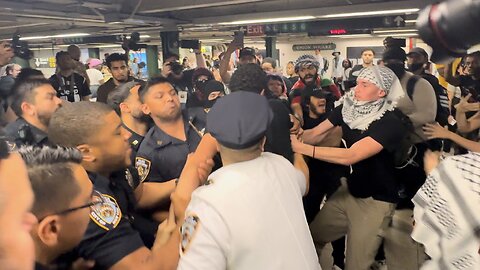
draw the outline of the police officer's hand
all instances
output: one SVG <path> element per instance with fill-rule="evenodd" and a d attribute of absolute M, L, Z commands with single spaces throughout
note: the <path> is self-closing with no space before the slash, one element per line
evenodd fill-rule
<path fill-rule="evenodd" d="M 169 214 L 168 218 L 161 223 L 158 227 L 158 228 L 154 245 L 152 249 L 156 249 L 161 247 L 165 245 L 169 240 L 172 234 L 175 230 L 177 226 L 175 221 L 175 217 L 173 205 L 172 203 L 170 206 Z"/>
<path fill-rule="evenodd" d="M 214 159 L 209 159 L 202 162 L 198 165 L 198 175 L 201 184 L 205 183 L 205 182 L 210 174 L 215 164 L 213 160 Z"/>
<path fill-rule="evenodd" d="M 71 265 L 70 270 L 86 270 L 93 269 L 93 268 L 95 265 L 95 261 L 91 260 L 86 260 L 82 258 L 79 258 Z"/>

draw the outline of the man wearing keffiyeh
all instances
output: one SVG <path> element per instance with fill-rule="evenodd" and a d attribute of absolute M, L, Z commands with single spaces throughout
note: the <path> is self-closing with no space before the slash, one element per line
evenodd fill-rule
<path fill-rule="evenodd" d="M 394 112 L 397 100 L 405 94 L 396 75 L 386 67 L 374 66 L 363 69 L 357 80 L 357 85 L 355 89 L 346 94 L 343 105 L 337 107 L 327 119 L 316 127 L 303 133 L 303 144 L 295 136 L 291 136 L 293 151 L 327 162 L 351 166 L 351 172 L 347 179 L 337 191 L 331 196 L 310 226 L 313 237 L 319 256 L 325 244 L 347 235 L 346 270 L 366 270 L 370 268 L 382 239 L 382 235 L 391 220 L 398 198 L 399 184 L 394 176 L 394 153 L 398 144 L 406 134 L 407 130 Z M 334 126 L 341 126 L 347 148 L 315 147 Z M 330 269 L 333 266 L 321 261 L 322 269 Z"/>
<path fill-rule="evenodd" d="M 425 156 L 425 170 L 428 175 L 425 183 L 419 190 L 413 199 L 415 205 L 414 212 L 415 225 L 412 237 L 417 241 L 423 244 L 427 253 L 431 259 L 425 262 L 421 270 L 454 269 L 470 270 L 480 269 L 480 257 L 479 253 L 480 243 L 480 216 L 479 212 L 480 200 L 480 155 L 477 151 L 462 155 L 448 157 L 439 163 L 437 153 L 427 152 Z"/>

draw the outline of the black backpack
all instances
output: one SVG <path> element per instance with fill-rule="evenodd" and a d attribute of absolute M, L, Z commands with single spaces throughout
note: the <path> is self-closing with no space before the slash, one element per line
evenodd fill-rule
<path fill-rule="evenodd" d="M 409 98 L 413 101 L 413 97 L 415 85 L 420 78 L 423 78 L 429 82 L 434 89 L 437 105 L 437 111 L 435 121 L 439 123 L 442 126 L 448 125 L 448 118 L 450 114 L 448 94 L 446 89 L 438 83 L 438 79 L 432 75 L 428 74 L 422 74 L 422 76 L 414 75 L 410 77 L 407 83 L 407 94 Z"/>
<path fill-rule="evenodd" d="M 419 137 L 415 132 L 414 126 L 410 118 L 398 109 L 395 109 L 393 112 L 396 116 L 401 122 L 406 131 L 406 134 L 398 144 L 394 152 L 394 162 L 395 168 L 400 169 L 412 164 L 413 160 L 416 156 L 416 150 L 413 142 L 415 137 Z"/>

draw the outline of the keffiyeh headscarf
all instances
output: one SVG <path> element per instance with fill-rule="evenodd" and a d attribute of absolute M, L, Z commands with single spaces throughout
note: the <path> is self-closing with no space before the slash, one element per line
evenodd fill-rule
<path fill-rule="evenodd" d="M 426 253 L 432 258 L 422 266 L 421 270 L 456 269 L 469 270 L 480 269 L 480 257 L 478 253 L 480 244 L 480 154 L 472 152 L 465 155 L 448 157 L 440 163 L 438 167 L 429 174 L 424 185 L 419 190 L 412 200 L 415 205 L 414 210 L 415 226 L 411 237 L 425 246 Z"/>
<path fill-rule="evenodd" d="M 342 111 L 343 120 L 351 129 L 366 130 L 372 122 L 381 118 L 386 111 L 392 111 L 396 106 L 397 100 L 405 94 L 400 83 L 393 71 L 386 67 L 376 66 L 365 68 L 361 71 L 357 79 L 364 79 L 375 85 L 385 91 L 386 95 L 384 97 L 374 101 L 358 101 L 355 97 L 355 89 L 345 94 Z"/>

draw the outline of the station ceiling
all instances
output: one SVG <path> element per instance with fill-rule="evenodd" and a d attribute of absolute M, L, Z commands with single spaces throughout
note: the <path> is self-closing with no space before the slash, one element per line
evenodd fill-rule
<path fill-rule="evenodd" d="M 140 32 L 145 43 L 158 43 L 160 31 L 181 31 L 181 39 L 200 39 L 208 43 L 219 42 L 228 42 L 233 32 L 252 23 L 252 20 L 264 20 L 256 24 L 272 23 L 276 20 L 280 23 L 291 20 L 305 22 L 339 20 L 347 20 L 359 17 L 366 19 L 370 16 L 377 16 L 403 15 L 407 22 L 402 28 L 413 28 L 418 11 L 437 0 L 275 0 L 161 0 L 53 0 L 28 0 L 0 1 L 0 39 L 11 38 L 14 33 L 18 33 L 35 46 L 47 46 L 52 43 L 52 39 L 80 35 L 98 36 L 130 34 L 135 31 Z M 291 35 L 279 34 L 279 39 Z"/>

